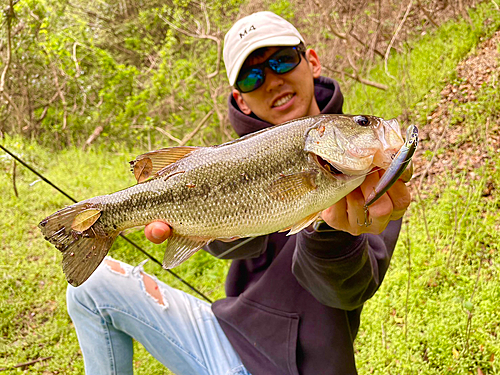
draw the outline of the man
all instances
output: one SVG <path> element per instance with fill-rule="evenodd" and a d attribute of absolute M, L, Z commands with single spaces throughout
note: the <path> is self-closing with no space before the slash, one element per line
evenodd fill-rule
<path fill-rule="evenodd" d="M 78 288 L 68 287 L 68 310 L 75 324 L 88 373 L 132 373 L 132 337 L 141 342 L 151 354 L 177 374 L 356 374 L 353 343 L 358 330 L 363 303 L 376 292 L 385 274 L 400 230 L 401 218 L 410 202 L 410 194 L 400 180 L 369 209 L 370 227 L 359 226 L 358 221 L 364 217 L 364 200 L 381 177 L 377 172 L 369 175 L 360 187 L 321 214 L 324 223 L 315 230 L 311 227 L 289 237 L 284 233 L 275 233 L 249 241 L 239 240 L 228 243 L 215 241 L 205 249 L 213 254 L 233 259 L 226 282 L 226 298 L 209 305 L 187 294 L 169 287 L 143 272 L 141 267 L 132 267 L 108 258 L 87 282 Z M 225 36 L 224 59 L 230 84 L 234 86 L 229 102 L 230 121 L 238 134 L 243 135 L 299 117 L 324 113 L 341 113 L 343 98 L 337 82 L 320 76 L 321 65 L 315 50 L 305 50 L 303 38 L 291 24 L 270 12 L 259 12 L 239 20 Z M 171 233 L 167 223 L 153 222 L 145 228 L 146 237 L 155 243 L 162 243 Z"/>

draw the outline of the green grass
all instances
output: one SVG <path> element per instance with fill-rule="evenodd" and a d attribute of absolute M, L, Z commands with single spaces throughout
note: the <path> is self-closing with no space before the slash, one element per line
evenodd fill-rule
<path fill-rule="evenodd" d="M 490 138 L 491 134 L 500 135 L 500 92 L 497 85 L 500 75 L 497 71 L 491 75 L 489 84 L 483 86 L 477 94 L 477 101 L 455 105 L 450 127 L 462 127 L 464 136 L 459 141 L 475 143 L 485 155 L 485 164 L 475 170 L 475 177 L 466 174 L 456 158 L 447 175 L 439 176 L 433 186 L 427 186 L 428 198 L 414 202 L 406 216 L 405 224 L 386 280 L 376 295 L 366 304 L 362 319 L 362 326 L 356 343 L 358 364 L 362 373 L 397 374 L 478 374 L 478 368 L 485 374 L 500 374 L 500 310 L 497 305 L 500 295 L 500 217 L 499 213 L 500 159 L 497 140 Z M 452 151 L 457 146 L 445 144 L 437 152 Z M 493 186 L 492 194 L 487 194 L 487 186 Z M 461 152 L 459 157 L 466 158 L 468 154 Z"/>
<path fill-rule="evenodd" d="M 60 266 L 61 255 L 48 242 L 44 241 L 37 226 L 39 220 L 72 202 L 42 181 L 18 164 L 16 182 L 19 197 L 15 198 L 12 180 L 12 159 L 2 157 L 0 161 L 1 175 L 0 183 L 2 212 L 0 216 L 2 259 L 0 266 L 0 331 L 0 369 L 39 358 L 53 356 L 49 360 L 29 367 L 29 373 L 48 371 L 52 373 L 83 373 L 83 364 L 75 333 L 65 308 L 65 298 L 66 282 Z M 2 144 L 24 158 L 40 172 L 76 199 L 82 199 L 118 190 L 134 184 L 133 179 L 128 170 L 128 162 L 136 155 L 125 151 L 114 152 L 101 150 L 86 152 L 74 149 L 55 154 L 47 150 L 21 140 L 7 138 Z M 192 260 L 175 269 L 175 273 L 194 285 L 212 300 L 223 297 L 224 276 L 228 267 L 228 262 L 215 260 L 204 252 L 199 252 Z M 136 265 L 147 257 L 119 238 L 110 251 L 112 256 Z M 136 358 L 137 374 L 163 373 L 165 369 L 136 344 L 137 353 Z M 132 239 L 161 261 L 163 257 L 164 246 L 152 244 L 145 240 L 141 230 L 128 234 Z M 162 280 L 173 286 L 188 291 L 187 287 L 150 261 L 145 267 L 146 271 L 155 274 Z M 21 369 L 11 369 L 12 373 L 22 373 Z"/>
<path fill-rule="evenodd" d="M 469 180 L 455 167 L 433 185 L 426 199 L 414 201 L 406 217 L 404 227 L 388 273 L 380 290 L 365 306 L 356 346 L 359 374 L 478 374 L 478 367 L 485 374 L 500 374 L 500 309 L 499 214 L 500 158 L 497 153 L 498 146 L 488 141 L 484 126 L 490 117 L 490 131 L 498 121 L 500 99 L 497 79 L 478 94 L 476 102 L 457 105 L 454 112 L 457 119 L 452 126 L 463 126 L 469 138 L 482 143 L 490 161 L 476 171 L 477 179 Z M 0 264 L 0 368 L 8 368 L 7 373 L 46 373 L 83 374 L 83 364 L 75 333 L 65 307 L 66 282 L 60 266 L 61 255 L 41 237 L 37 223 L 52 212 L 71 202 L 18 164 L 16 181 L 19 197 L 15 197 L 12 182 L 12 160 L 0 152 L 0 216 L 2 260 Z M 407 105 L 418 107 L 423 119 L 438 100 L 431 90 L 439 91 L 446 81 L 454 80 L 453 68 L 476 44 L 481 36 L 487 37 L 500 23 L 500 13 L 488 1 L 470 14 L 476 26 L 473 31 L 465 22 L 448 23 L 436 32 L 411 45 L 412 56 L 391 56 L 389 69 L 394 76 L 399 65 L 407 68 L 405 84 L 383 79 L 383 66 L 369 78 L 391 84 L 391 91 L 385 92 L 360 86 L 346 96 L 349 113 L 369 112 L 386 117 L 398 116 Z M 76 149 L 55 153 L 22 139 L 8 137 L 1 141 L 78 200 L 118 190 L 134 184 L 126 163 L 137 154 L 124 149 L 92 149 L 86 152 Z M 174 271 L 214 300 L 224 296 L 223 285 L 229 262 L 216 260 L 202 251 Z M 164 368 L 147 354 L 143 348 L 136 344 L 135 368 L 137 374 L 165 373 Z M 119 238 L 112 249 L 111 255 L 132 264 L 140 263 L 146 257 Z M 128 235 L 161 261 L 165 246 L 148 243 L 140 230 Z M 150 261 L 144 268 L 171 285 L 189 291 L 183 285 Z M 25 368 L 12 368 L 17 364 L 45 357 L 52 358 Z M 487 197 L 481 194 L 488 183 L 496 187 Z"/>
<path fill-rule="evenodd" d="M 488 199 L 482 196 L 486 181 L 491 180 L 497 187 L 500 180 L 500 172 L 489 165 L 477 172 L 481 179 L 472 182 L 464 180 L 458 188 L 451 176 L 441 179 L 438 195 L 418 203 L 414 203 L 406 217 L 405 224 L 390 269 L 380 290 L 365 306 L 362 318 L 362 326 L 356 344 L 358 350 L 357 361 L 361 373 L 401 374 L 462 374 L 477 373 L 478 367 L 486 374 L 500 373 L 498 358 L 500 354 L 500 313 L 497 302 L 500 297 L 499 236 L 498 208 L 500 204 L 498 193 Z M 429 231 L 428 236 L 423 218 L 424 209 Z M 497 155 L 494 162 L 500 161 Z"/>

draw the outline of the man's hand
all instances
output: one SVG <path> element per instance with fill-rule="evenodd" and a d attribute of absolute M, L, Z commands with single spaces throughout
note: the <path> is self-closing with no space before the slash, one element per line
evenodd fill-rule
<path fill-rule="evenodd" d="M 364 203 L 366 198 L 370 194 L 385 171 L 382 170 L 377 173 L 372 173 L 368 175 L 362 185 L 335 204 L 322 212 L 322 219 L 330 226 L 335 229 L 347 232 L 353 235 L 359 235 L 365 233 L 379 234 L 383 231 L 391 220 L 397 220 L 403 216 L 411 201 L 411 196 L 409 190 L 403 182 L 399 180 L 381 197 L 368 208 L 368 220 L 372 221 L 368 227 L 363 225 L 365 217 L 364 208 Z"/>
<path fill-rule="evenodd" d="M 159 221 L 155 221 L 147 225 L 144 230 L 146 238 L 155 244 L 159 244 L 165 241 L 171 234 L 171 229 L 169 225 L 163 222 Z"/>

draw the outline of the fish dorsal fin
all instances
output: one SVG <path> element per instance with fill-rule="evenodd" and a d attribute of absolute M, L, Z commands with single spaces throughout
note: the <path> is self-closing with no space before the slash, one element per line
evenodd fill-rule
<path fill-rule="evenodd" d="M 99 218 L 101 215 L 101 211 L 96 209 L 88 209 L 83 211 L 76 215 L 70 228 L 78 232 L 83 232 L 90 228 Z"/>
<path fill-rule="evenodd" d="M 290 227 L 287 228 L 280 231 L 281 232 L 285 231 L 289 229 L 290 230 L 288 234 L 286 235 L 289 236 L 295 234 L 306 228 L 311 224 L 319 217 L 321 212 L 316 212 L 304 218 Z"/>
<path fill-rule="evenodd" d="M 176 146 L 153 151 L 137 156 L 136 159 L 130 162 L 131 168 L 138 183 L 143 182 L 151 177 L 156 177 L 159 171 L 171 164 L 174 163 L 200 147 L 182 146 Z"/>
<path fill-rule="evenodd" d="M 152 168 L 153 170 L 153 164 L 151 159 L 147 157 L 145 157 L 145 158 L 131 162 L 130 161 L 132 169 L 132 170 L 136 179 L 137 183 L 140 183 L 146 180 L 153 175 Z"/>
<path fill-rule="evenodd" d="M 210 239 L 193 237 L 189 237 L 181 236 L 175 233 L 173 233 L 168 239 L 165 253 L 163 261 L 163 268 L 168 269 L 173 268 L 177 266 L 186 260 L 190 257 L 201 248 L 207 244 L 212 241 Z"/>
<path fill-rule="evenodd" d="M 268 188 L 268 195 L 274 199 L 284 201 L 293 201 L 301 197 L 311 191 L 316 189 L 317 187 L 315 180 L 316 178 L 317 172 L 312 170 L 308 170 L 293 174 L 280 176 L 277 180 L 273 181 Z"/>

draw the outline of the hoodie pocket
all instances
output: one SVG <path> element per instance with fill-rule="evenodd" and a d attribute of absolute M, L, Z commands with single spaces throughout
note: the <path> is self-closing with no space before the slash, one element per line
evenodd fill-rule
<path fill-rule="evenodd" d="M 299 318 L 299 314 L 281 311 L 258 303 L 251 300 L 240 294 L 240 302 L 241 314 L 234 314 L 233 317 L 237 322 L 236 326 L 241 334 L 245 336 L 249 343 L 279 369 L 280 373 L 295 375 L 299 375 L 297 364 L 297 351 Z"/>

